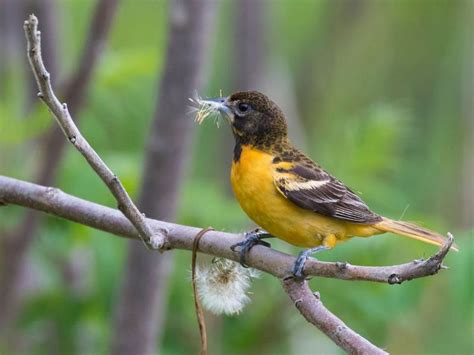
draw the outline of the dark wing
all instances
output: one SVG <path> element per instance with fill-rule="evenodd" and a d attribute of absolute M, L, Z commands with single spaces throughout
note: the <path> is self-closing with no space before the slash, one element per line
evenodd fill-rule
<path fill-rule="evenodd" d="M 328 216 L 357 223 L 374 223 L 382 220 L 382 218 L 371 211 L 363 201 L 353 192 L 342 183 L 318 167 L 308 167 L 301 165 L 295 165 L 286 163 L 282 163 L 281 166 L 275 165 L 274 183 L 279 192 L 288 199 L 300 207 L 306 209 Z"/>

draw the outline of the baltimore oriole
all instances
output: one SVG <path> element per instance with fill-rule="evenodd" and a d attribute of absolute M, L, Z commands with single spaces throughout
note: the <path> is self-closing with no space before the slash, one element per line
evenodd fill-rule
<path fill-rule="evenodd" d="M 235 140 L 235 145 L 231 173 L 231 182 L 234 193 L 241 206 L 248 216 L 269 233 L 259 232 L 249 233 L 245 241 L 236 245 L 241 251 L 241 263 L 244 259 L 245 254 L 253 245 L 261 243 L 260 239 L 270 235 L 300 247 L 311 248 L 300 253 L 293 271 L 296 276 L 301 277 L 305 261 L 314 252 L 331 247 L 354 236 L 367 237 L 387 232 L 420 240 L 431 244 L 440 245 L 444 242 L 443 236 L 437 233 L 407 222 L 397 221 L 381 216 L 371 211 L 361 198 L 339 180 L 332 176 L 290 143 L 287 134 L 287 126 L 284 114 L 279 107 L 264 94 L 254 91 L 235 93 L 228 97 L 200 100 L 202 120 L 209 113 L 219 111 L 230 123 Z"/>

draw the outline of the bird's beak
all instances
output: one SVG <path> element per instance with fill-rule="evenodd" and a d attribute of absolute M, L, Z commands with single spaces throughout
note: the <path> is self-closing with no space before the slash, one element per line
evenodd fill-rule
<path fill-rule="evenodd" d="M 232 111 L 231 110 L 228 105 L 228 97 L 220 97 L 218 98 L 204 99 L 203 98 L 201 102 L 206 105 L 207 105 L 212 108 L 219 112 L 222 116 L 226 118 L 231 122 L 233 117 Z"/>

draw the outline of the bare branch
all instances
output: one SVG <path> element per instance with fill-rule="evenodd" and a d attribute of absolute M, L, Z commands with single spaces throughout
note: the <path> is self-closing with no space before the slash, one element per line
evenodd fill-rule
<path fill-rule="evenodd" d="M 116 210 L 69 195 L 56 188 L 45 187 L 0 175 L 0 200 L 5 204 L 13 204 L 41 211 L 123 237 L 138 239 L 138 235 L 133 225 Z M 305 275 L 346 280 L 360 280 L 394 284 L 435 274 L 442 268 L 442 262 L 453 242 L 454 238 L 450 233 L 446 242 L 437 253 L 425 261 L 417 260 L 404 264 L 389 266 L 359 266 L 336 262 L 324 262 L 311 259 L 306 262 Z M 282 279 L 290 274 L 296 258 L 269 248 L 257 245 L 250 250 L 247 260 L 248 265 Z M 199 232 L 200 228 L 181 225 L 151 219 L 147 219 L 148 224 L 153 231 L 168 230 L 166 249 L 179 249 L 192 250 L 193 237 Z M 230 246 L 242 240 L 243 235 L 216 231 L 212 231 L 207 233 L 205 238 L 200 242 L 198 251 L 215 256 L 223 257 L 237 261 L 240 255 L 231 251 Z"/>
<path fill-rule="evenodd" d="M 0 176 L 0 201 L 6 204 L 14 204 L 39 210 L 121 236 L 138 239 L 137 230 L 118 211 L 68 195 L 58 189 L 45 187 L 6 177 Z M 289 274 L 296 259 L 292 256 L 261 246 L 255 246 L 251 251 L 247 261 L 248 265 L 277 277 L 284 278 L 283 284 L 286 291 L 308 321 L 315 325 L 340 346 L 352 353 L 385 353 L 344 325 L 342 321 L 328 311 L 309 289 L 306 283 L 284 277 Z M 406 264 L 382 267 L 374 267 L 356 266 L 345 263 L 332 263 L 310 260 L 305 271 L 308 275 L 351 280 L 361 280 L 381 282 L 392 284 L 434 274 L 441 268 L 443 260 L 453 242 L 453 238 L 451 234 L 438 253 L 425 261 L 415 261 Z M 174 224 L 148 219 L 147 221 L 152 230 L 168 230 L 166 248 L 171 248 L 192 250 L 194 236 L 199 232 L 199 228 Z M 199 251 L 208 254 L 238 260 L 238 255 L 230 250 L 230 246 L 240 240 L 242 235 L 211 231 L 199 244 Z"/>
<path fill-rule="evenodd" d="M 11 178 L 0 176 L 0 200 L 4 204 L 14 204 L 38 210 L 121 236 L 138 239 L 137 229 L 119 211 L 74 197 L 54 188 L 45 187 Z M 258 245 L 251 249 L 247 261 L 248 265 L 277 277 L 284 278 L 283 284 L 286 291 L 308 321 L 315 325 L 331 338 L 335 343 L 351 353 L 358 354 L 376 353 L 377 355 L 385 353 L 351 330 L 339 319 L 327 310 L 308 288 L 306 281 L 300 281 L 287 278 L 296 259 L 289 255 Z M 450 233 L 446 242 L 438 252 L 426 261 L 416 261 L 400 265 L 380 267 L 372 267 L 356 266 L 345 263 L 332 263 L 309 260 L 305 271 L 308 275 L 350 280 L 361 280 L 381 282 L 392 284 L 434 274 L 441 269 L 443 260 L 452 245 L 454 238 Z M 153 231 L 168 230 L 166 248 L 192 250 L 194 237 L 201 229 L 148 219 L 147 223 Z M 231 251 L 230 247 L 243 237 L 240 235 L 214 231 L 209 231 L 199 244 L 199 251 L 208 254 L 238 261 L 239 255 Z"/>
<path fill-rule="evenodd" d="M 352 330 L 340 319 L 331 313 L 322 303 L 320 299 L 319 293 L 313 293 L 309 287 L 307 280 L 297 280 L 293 278 L 287 278 L 282 281 L 284 289 L 297 308 L 307 321 L 314 325 L 329 337 L 339 346 L 345 350 L 350 354 L 386 354 L 388 353 L 380 349 Z"/>
<path fill-rule="evenodd" d="M 38 23 L 37 19 L 34 15 L 30 15 L 29 19 L 25 21 L 24 28 L 28 44 L 27 54 L 40 91 L 38 95 L 45 103 L 54 116 L 67 138 L 84 157 L 97 174 L 107 186 L 118 202 L 118 207 L 123 213 L 132 223 L 138 231 L 141 238 L 149 248 L 156 249 L 162 249 L 165 243 L 165 236 L 162 231 L 158 230 L 152 231 L 146 222 L 145 218 L 133 203 L 117 176 L 110 170 L 81 134 L 71 117 L 66 103 L 61 104 L 53 91 L 50 79 L 50 75 L 46 69 L 41 56 L 41 40 L 40 33 L 37 29 Z"/>

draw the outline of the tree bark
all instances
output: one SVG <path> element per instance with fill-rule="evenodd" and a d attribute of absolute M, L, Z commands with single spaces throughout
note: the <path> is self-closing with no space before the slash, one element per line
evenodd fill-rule
<path fill-rule="evenodd" d="M 170 2 L 170 14 L 169 35 L 164 72 L 160 81 L 158 100 L 150 130 L 146 152 L 142 183 L 138 206 L 147 216 L 168 220 L 174 220 L 185 166 L 192 138 L 192 120 L 187 114 L 187 98 L 192 96 L 194 90 L 199 89 L 203 83 L 204 65 L 204 58 L 208 48 L 208 41 L 216 3 L 209 0 L 182 0 Z M 150 354 L 154 352 L 161 335 L 165 316 L 168 281 L 173 256 L 169 253 L 158 256 L 137 243 L 130 242 L 126 267 L 119 299 L 116 309 L 116 316 L 111 347 L 112 354 Z"/>

